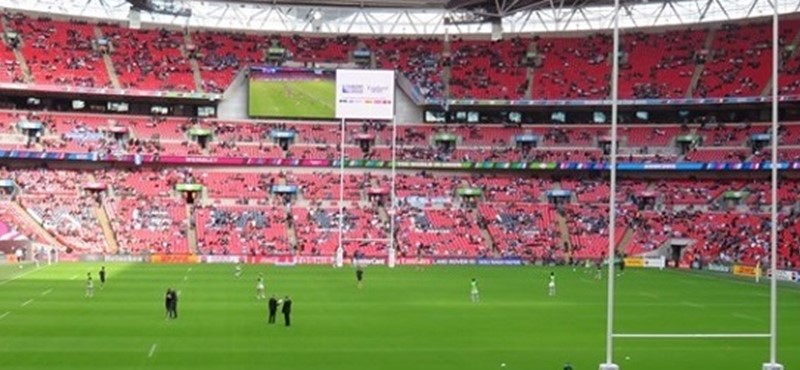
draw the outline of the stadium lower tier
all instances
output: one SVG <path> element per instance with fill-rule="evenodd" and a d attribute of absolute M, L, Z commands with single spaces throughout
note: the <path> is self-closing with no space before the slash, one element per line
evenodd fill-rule
<path fill-rule="evenodd" d="M 556 261 L 599 259 L 606 254 L 611 236 L 618 252 L 632 256 L 656 251 L 670 255 L 672 246 L 681 246 L 680 261 L 755 263 L 766 258 L 769 246 L 769 183 L 761 179 L 718 180 L 700 179 L 619 179 L 617 193 L 617 225 L 608 224 L 609 185 L 600 177 L 578 179 L 495 174 L 400 172 L 396 178 L 397 209 L 391 210 L 391 178 L 385 173 L 347 172 L 343 178 L 343 202 L 339 202 L 339 173 L 303 170 L 171 168 L 126 170 L 109 168 L 85 170 L 15 168 L 1 170 L 2 189 L 0 239 L 28 241 L 72 253 L 143 254 L 190 254 L 240 256 L 272 256 L 276 255 L 333 256 L 341 244 L 346 256 L 385 256 L 394 244 L 399 257 L 461 257 L 520 258 L 532 261 Z M 795 242 L 800 236 L 800 218 L 797 213 L 800 179 L 785 179 L 780 181 L 779 253 L 781 267 L 800 266 L 800 249 Z"/>

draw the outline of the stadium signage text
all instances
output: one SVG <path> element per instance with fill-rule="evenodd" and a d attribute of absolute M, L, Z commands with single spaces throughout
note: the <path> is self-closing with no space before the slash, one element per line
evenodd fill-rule
<path fill-rule="evenodd" d="M 776 270 L 776 279 L 780 281 L 786 281 L 793 282 L 797 281 L 798 277 L 798 276 L 797 272 L 793 271 L 785 270 Z M 771 271 L 768 271 L 767 277 L 771 277 Z"/>
<path fill-rule="evenodd" d="M 218 263 L 236 263 L 240 262 L 240 256 L 220 255 L 206 255 L 201 257 L 201 261 L 205 263 L 211 263 L 209 264 Z"/>
<path fill-rule="evenodd" d="M 114 262 L 135 263 L 139 263 L 146 262 L 146 258 L 144 256 L 130 255 L 104 255 L 104 261 L 109 262 Z"/>
<path fill-rule="evenodd" d="M 751 277 L 755 277 L 756 275 L 756 270 L 754 266 L 736 265 L 733 268 L 733 274 L 739 276 Z"/>
<path fill-rule="evenodd" d="M 484 258 L 476 260 L 477 265 L 484 265 L 507 266 L 519 266 L 523 265 L 522 260 L 517 258 L 501 259 L 482 259 Z"/>
<path fill-rule="evenodd" d="M 730 273 L 732 269 L 728 266 L 720 264 L 714 263 L 712 263 L 707 266 L 707 270 L 717 272 Z"/>

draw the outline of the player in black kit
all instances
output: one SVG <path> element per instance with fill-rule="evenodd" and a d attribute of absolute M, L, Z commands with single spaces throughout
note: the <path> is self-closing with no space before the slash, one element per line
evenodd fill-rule
<path fill-rule="evenodd" d="M 362 287 L 363 283 L 363 278 L 364 272 L 363 267 L 359 266 L 357 266 L 356 273 L 357 283 L 357 287 L 360 288 Z"/>
<path fill-rule="evenodd" d="M 99 272 L 100 281 L 101 285 L 101 289 L 103 289 L 106 279 L 106 273 L 105 268 L 106 267 L 102 266 Z"/>

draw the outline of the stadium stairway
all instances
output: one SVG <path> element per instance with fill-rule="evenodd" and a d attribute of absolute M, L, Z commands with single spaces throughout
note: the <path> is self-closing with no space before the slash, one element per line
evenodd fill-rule
<path fill-rule="evenodd" d="M 102 53 L 103 61 L 108 75 L 113 87 L 117 89 L 122 89 L 119 79 L 118 75 L 116 73 L 110 54 L 113 50 L 110 49 L 108 53 Z M 99 26 L 94 26 L 94 32 L 96 39 L 101 39 L 105 38 L 104 34 Z M 113 48 L 113 43 L 110 47 Z"/>
<path fill-rule="evenodd" d="M 287 222 L 286 227 L 287 238 L 289 245 L 294 251 L 298 251 L 298 241 L 296 229 L 294 222 Z M 287 220 L 293 220 L 290 208 L 286 213 Z"/>
<path fill-rule="evenodd" d="M 186 232 L 187 236 L 187 241 L 190 252 L 194 254 L 199 254 L 198 251 L 197 237 L 196 222 L 194 215 L 194 206 L 188 204 L 186 205 L 187 221 L 187 228 Z"/>
<path fill-rule="evenodd" d="M 779 62 L 784 62 L 791 59 L 798 57 L 799 54 L 797 48 L 800 43 L 800 30 L 794 35 L 794 36 L 790 44 L 785 46 L 785 50 L 791 50 L 788 56 L 785 60 L 779 60 Z M 774 77 L 773 75 L 765 85 L 763 90 L 760 95 L 765 97 L 771 95 L 771 91 L 774 81 Z"/>
<path fill-rule="evenodd" d="M 479 227 L 479 228 L 482 239 L 484 240 L 487 247 L 490 250 L 494 253 L 496 257 L 499 256 L 501 251 L 496 248 L 495 242 L 493 238 L 486 227 L 485 223 L 481 222 L 476 223 Z M 476 218 L 480 219 L 481 218 L 480 214 L 477 214 Z"/>
<path fill-rule="evenodd" d="M 567 245 L 569 249 L 565 252 L 567 255 L 571 255 L 573 246 L 570 242 L 570 236 L 566 219 L 561 212 L 555 212 L 558 228 L 559 234 L 560 246 Z"/>
<path fill-rule="evenodd" d="M 533 86 L 535 82 L 535 69 L 532 65 L 526 68 L 526 80 L 528 81 L 528 85 L 524 97 L 526 99 L 531 99 L 533 92 Z M 529 52 L 534 52 L 534 53 L 538 51 L 538 46 L 535 41 L 531 40 L 528 49 Z"/>
<path fill-rule="evenodd" d="M 110 221 L 104 207 L 100 205 L 96 205 L 94 209 L 94 213 L 102 229 L 108 249 L 107 252 L 111 253 L 115 253 L 119 250 L 119 246 L 117 241 L 116 236 L 111 226 Z"/>
<path fill-rule="evenodd" d="M 195 86 L 195 91 L 200 92 L 204 92 L 202 76 L 200 71 L 200 67 L 198 62 L 196 58 L 190 57 L 186 49 L 186 45 L 191 45 L 194 43 L 189 32 L 184 32 L 184 42 L 180 49 L 182 54 L 190 63 L 192 69 Z"/>
<path fill-rule="evenodd" d="M 17 220 L 18 221 L 24 223 L 26 227 L 33 231 L 36 235 L 28 235 L 31 237 L 36 237 L 35 241 L 41 242 L 51 246 L 55 246 L 60 249 L 64 249 L 64 245 L 51 234 L 43 228 L 43 226 L 34 219 L 31 216 L 18 202 L 7 202 L 8 208 Z"/>
<path fill-rule="evenodd" d="M 705 66 L 703 63 L 698 63 L 693 74 L 690 84 L 686 91 L 686 98 L 690 98 L 694 95 L 694 91 L 698 84 L 703 73 Z M 704 44 L 703 49 L 710 51 L 710 49 L 713 44 L 715 30 L 713 27 L 708 30 Z"/>
<path fill-rule="evenodd" d="M 25 84 L 26 83 L 32 83 L 33 81 L 32 75 L 30 69 L 22 52 L 18 48 L 14 48 L 13 51 L 16 60 L 23 74 Z M 0 17 L 0 23 L 5 31 L 9 29 L 8 21 L 6 17 Z"/>
<path fill-rule="evenodd" d="M 381 205 L 377 207 L 377 212 L 379 217 L 382 222 L 389 223 L 390 219 L 387 211 L 384 205 Z M 376 188 L 380 187 L 380 185 L 377 178 L 372 178 L 370 182 L 370 186 L 374 188 Z"/>
<path fill-rule="evenodd" d="M 443 59 L 447 61 L 446 63 L 443 63 L 442 73 L 441 77 L 444 84 L 443 97 L 447 98 L 451 98 L 450 79 L 452 74 L 451 59 L 451 43 L 449 37 L 445 37 L 443 44 L 443 50 L 442 55 Z"/>
<path fill-rule="evenodd" d="M 623 236 L 620 241 L 616 247 L 616 251 L 626 253 L 628 247 L 632 241 L 635 233 L 632 227 L 626 227 Z"/>

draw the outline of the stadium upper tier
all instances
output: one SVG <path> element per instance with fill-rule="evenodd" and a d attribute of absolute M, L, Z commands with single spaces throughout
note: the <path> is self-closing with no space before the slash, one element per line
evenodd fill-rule
<path fill-rule="evenodd" d="M 112 169 L 88 170 L 0 169 L 0 179 L 15 183 L 0 200 L 0 240 L 27 239 L 82 253 L 136 254 L 141 253 L 249 255 L 297 254 L 307 256 L 332 256 L 337 248 L 339 227 L 338 174 L 331 171 L 291 170 L 274 171 L 173 168 L 136 170 Z M 563 179 L 494 175 L 403 172 L 397 176 L 397 245 L 400 256 L 471 257 L 522 257 L 532 261 L 601 258 L 608 245 L 608 182 L 601 179 Z M 760 180 L 622 179 L 618 183 L 619 216 L 614 239 L 619 250 L 634 255 L 665 247 L 677 239 L 689 244 L 683 260 L 752 262 L 769 250 L 769 185 Z M 388 187 L 390 179 L 385 173 L 350 172 L 345 175 L 344 232 L 345 239 L 384 239 L 389 237 L 388 195 L 374 190 Z M 781 207 L 779 231 L 780 266 L 799 266 L 800 250 L 797 245 L 800 222 L 796 212 L 800 182 L 790 179 L 780 181 L 779 196 Z M 386 256 L 388 242 L 344 241 L 347 255 Z M 205 187 L 192 206 L 175 190 L 177 184 L 196 183 Z M 467 199 L 457 194 L 464 188 L 481 189 L 481 196 Z M 272 186 L 297 187 L 296 194 L 272 192 Z"/>
<path fill-rule="evenodd" d="M 413 82 L 425 98 L 482 99 L 603 99 L 609 97 L 611 39 L 608 34 L 523 37 L 497 41 L 432 38 L 370 38 L 350 36 L 326 37 L 252 34 L 200 31 L 188 32 L 152 29 L 132 30 L 121 26 L 39 19 L 17 14 L 4 14 L 1 31 L 18 33 L 21 41 L 16 45 L 7 37 L 0 51 L 0 61 L 5 67 L 0 82 L 148 90 L 153 91 L 224 92 L 237 73 L 247 66 L 265 62 L 268 47 L 284 47 L 295 62 L 343 64 L 352 62 L 352 53 L 357 50 L 369 50 L 374 57 L 373 68 L 396 69 Z M 696 29 L 631 31 L 623 34 L 621 47 L 625 54 L 620 77 L 620 98 L 757 97 L 768 93 L 771 77 L 770 62 L 771 26 L 768 22 L 700 25 Z M 799 41 L 800 20 L 787 18 L 780 25 L 781 45 L 785 46 L 780 78 L 780 94 L 795 96 L 800 85 Z M 533 56 L 528 63 L 522 63 L 525 56 Z M 99 40 L 107 40 L 109 44 L 101 47 Z M 108 50 L 108 57 L 100 50 Z"/>
<path fill-rule="evenodd" d="M 188 119 L 13 111 L 0 111 L 0 149 L 73 153 L 95 153 L 107 157 L 124 154 L 315 160 L 340 160 L 341 129 L 337 122 L 228 121 L 208 119 L 193 123 Z M 519 127 L 507 127 L 499 125 L 456 125 L 404 124 L 397 127 L 397 159 L 407 161 L 442 162 L 481 161 L 504 162 L 607 162 L 609 125 L 527 125 Z M 761 162 L 769 160 L 769 151 L 762 146 L 769 141 L 770 123 L 731 123 L 622 125 L 619 131 L 619 161 L 639 163 L 692 162 Z M 346 129 L 344 152 L 346 159 L 392 160 L 391 127 L 383 123 L 350 123 Z M 779 161 L 800 162 L 800 122 L 783 122 L 779 132 Z M 295 137 L 284 147 L 271 136 L 273 132 L 290 133 Z M 21 122 L 42 124 L 42 128 L 32 136 L 19 126 Z M 205 143 L 192 134 L 199 129 L 209 132 Z M 519 137 L 527 137 L 536 141 L 525 143 L 517 141 Z M 365 139 L 370 148 L 361 148 Z"/>

